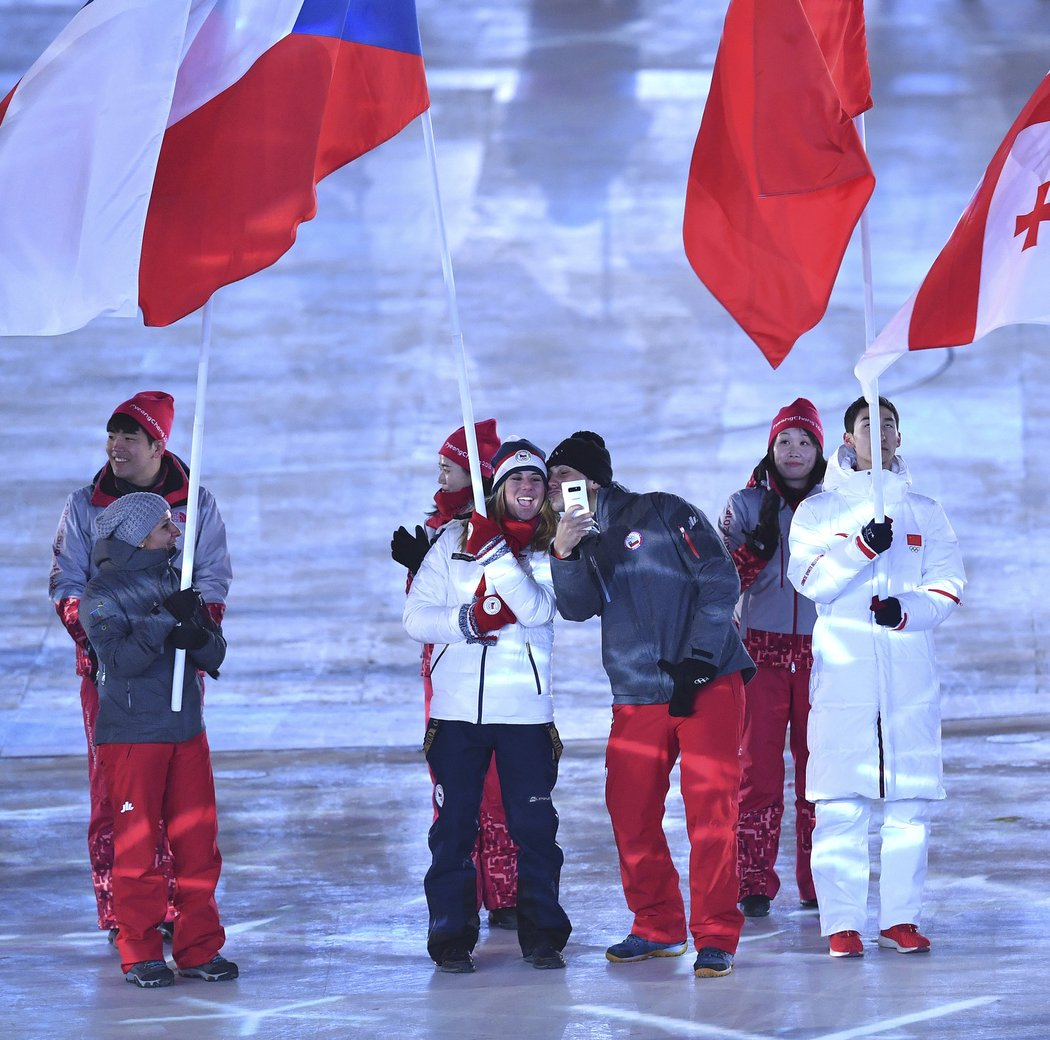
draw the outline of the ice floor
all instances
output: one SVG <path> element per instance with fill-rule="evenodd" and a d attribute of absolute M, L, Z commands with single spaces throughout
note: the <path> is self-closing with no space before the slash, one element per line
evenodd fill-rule
<path fill-rule="evenodd" d="M 559 623 L 555 667 L 558 724 L 568 744 L 558 796 L 566 854 L 565 903 L 575 923 L 567 972 L 554 978 L 520 964 L 508 934 L 483 935 L 475 977 L 435 976 L 426 957 L 422 889 L 428 809 L 416 649 L 401 632 L 403 574 L 387 557 L 391 529 L 419 521 L 434 489 L 434 452 L 461 421 L 422 133 L 416 124 L 321 185 L 319 215 L 276 266 L 216 295 L 203 477 L 225 514 L 236 573 L 226 625 L 231 655 L 207 699 L 225 860 L 222 907 L 244 978 L 227 988 L 187 982 L 156 995 L 123 984 L 114 953 L 95 932 L 83 834 L 88 806 L 72 648 L 45 595 L 50 543 L 65 496 L 96 472 L 112 407 L 141 389 L 168 389 L 178 400 L 172 448 L 188 457 L 200 322 L 192 317 L 164 331 L 104 319 L 64 338 L 0 340 L 0 461 L 8 495 L 0 519 L 0 866 L 0 1023 L 11 1037 L 399 1037 L 648 1038 L 1047 1037 L 1050 1008 L 1042 981 L 1048 925 L 1046 781 L 1049 552 L 1046 525 L 1050 355 L 1045 327 L 1003 329 L 971 348 L 906 357 L 882 381 L 902 413 L 903 448 L 920 489 L 941 498 L 961 538 L 970 581 L 963 609 L 940 631 L 949 798 L 935 833 L 927 921 L 935 952 L 910 960 L 872 948 L 862 962 L 833 962 L 787 885 L 769 920 L 749 924 L 734 976 L 700 983 L 683 960 L 610 967 L 601 952 L 628 929 L 602 796 L 602 741 L 609 719 L 596 627 Z M 723 0 L 417 0 L 475 412 L 548 448 L 576 428 L 598 429 L 609 442 L 617 478 L 636 489 L 674 489 L 714 517 L 763 451 L 772 413 L 801 393 L 818 403 L 831 447 L 845 406 L 860 392 L 851 370 L 864 345 L 860 252 L 853 243 L 825 318 L 775 373 L 689 270 L 679 236 L 685 179 L 724 14 Z M 877 326 L 913 291 L 959 216 L 1001 138 L 1050 65 L 1047 5 L 1039 0 L 868 0 L 867 11 L 875 109 L 867 115 L 867 141 L 878 183 L 870 211 Z M 58 0 L 0 0 L 0 93 L 15 83 L 79 5 Z M 679 854 L 685 838 L 676 810 L 668 817 Z"/>

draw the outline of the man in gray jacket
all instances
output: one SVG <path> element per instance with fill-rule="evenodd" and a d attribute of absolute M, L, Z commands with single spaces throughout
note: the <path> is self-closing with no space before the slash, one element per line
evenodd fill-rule
<path fill-rule="evenodd" d="M 700 510 L 675 495 L 663 493 L 634 494 L 612 480 L 611 459 L 601 436 L 581 430 L 560 443 L 548 457 L 550 497 L 555 510 L 564 510 L 563 485 L 574 478 L 586 480 L 590 511 L 575 508 L 561 518 L 552 550 L 552 570 L 558 610 L 569 621 L 601 617 L 603 663 L 613 690 L 613 719 L 607 751 L 606 800 L 617 845 L 625 897 L 635 919 L 629 936 L 606 951 L 608 960 L 619 963 L 682 955 L 687 947 L 685 905 L 662 825 L 670 774 L 678 758 L 690 843 L 690 929 L 697 955 L 693 973 L 699 978 L 729 975 L 744 919 L 737 906 L 738 884 L 736 840 L 744 686 L 755 670 L 732 621 L 740 588 L 736 569 L 718 534 Z"/>
<path fill-rule="evenodd" d="M 108 930 L 111 942 L 116 938 L 116 924 L 112 907 L 113 811 L 99 762 L 94 733 L 99 701 L 96 679 L 98 664 L 78 612 L 87 581 L 98 571 L 91 554 L 97 538 L 96 519 L 106 507 L 128 493 L 150 491 L 166 500 L 175 520 L 185 522 L 189 483 L 187 467 L 166 448 L 174 417 L 174 398 L 162 391 L 143 391 L 118 405 L 107 423 L 106 464 L 91 481 L 68 496 L 55 536 L 48 590 L 60 619 L 74 641 L 87 746 L 90 805 L 88 847 L 100 929 Z M 213 496 L 202 486 L 199 491 L 193 583 L 201 592 L 213 621 L 220 624 L 223 617 L 226 597 L 232 577 L 224 524 Z M 175 894 L 168 849 L 164 838 L 158 851 L 157 865 L 169 878 L 169 895 Z M 171 937 L 174 908 L 170 904 L 165 918 L 158 922 L 167 939 Z"/>

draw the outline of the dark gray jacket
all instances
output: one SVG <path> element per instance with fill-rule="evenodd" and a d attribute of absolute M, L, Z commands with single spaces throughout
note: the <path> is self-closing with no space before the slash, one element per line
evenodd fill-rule
<path fill-rule="evenodd" d="M 99 711 L 95 733 L 95 743 L 176 743 L 190 739 L 203 731 L 202 684 L 196 669 L 215 672 L 225 657 L 226 644 L 220 629 L 209 625 L 208 642 L 199 650 L 187 651 L 181 712 L 172 712 L 170 705 L 175 650 L 171 635 L 176 619 L 160 604 L 181 585 L 165 550 L 141 550 L 111 537 L 95 542 L 92 559 L 98 571 L 85 588 L 79 615 L 99 659 Z"/>
<path fill-rule="evenodd" d="M 754 665 L 742 644 L 732 616 L 741 589 L 736 569 L 722 541 L 702 511 L 677 496 L 665 493 L 634 494 L 615 482 L 597 492 L 596 517 L 601 534 L 584 540 L 568 560 L 551 560 L 558 610 L 566 620 L 581 621 L 597 615 L 602 619 L 602 660 L 611 684 L 614 704 L 648 704 L 669 702 L 673 688 L 672 679 L 657 667 L 658 659 L 676 662 L 690 656 L 715 663 L 719 676 L 741 671 L 745 682 L 755 673 Z"/>

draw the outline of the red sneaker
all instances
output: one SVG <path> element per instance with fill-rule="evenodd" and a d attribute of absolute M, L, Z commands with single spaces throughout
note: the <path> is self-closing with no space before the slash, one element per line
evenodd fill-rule
<path fill-rule="evenodd" d="M 909 923 L 905 924 L 899 924 L 880 932 L 878 939 L 878 946 L 885 948 L 893 949 L 900 953 L 924 952 L 930 950 L 931 944 L 929 940 L 919 932 L 916 925 Z"/>
<path fill-rule="evenodd" d="M 859 932 L 850 930 L 833 933 L 829 938 L 829 952 L 831 957 L 862 957 L 864 952 L 862 939 Z"/>

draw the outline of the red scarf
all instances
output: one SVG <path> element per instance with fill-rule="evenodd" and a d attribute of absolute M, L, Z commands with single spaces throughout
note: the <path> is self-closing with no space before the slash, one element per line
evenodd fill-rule
<path fill-rule="evenodd" d="M 434 495 L 436 512 L 426 519 L 426 526 L 436 530 L 453 520 L 464 515 L 468 506 L 472 502 L 473 488 L 469 485 L 454 492 L 439 490 Z"/>
<path fill-rule="evenodd" d="M 515 520 L 506 515 L 500 524 L 507 544 L 516 557 L 525 551 L 531 543 L 541 518 L 537 515 L 533 520 L 525 521 Z M 485 579 L 483 575 L 476 591 L 476 596 L 480 598 L 485 595 Z"/>
<path fill-rule="evenodd" d="M 519 555 L 527 549 L 531 542 L 539 525 L 540 518 L 539 514 L 531 520 L 525 521 L 516 520 L 506 515 L 500 524 L 508 545 L 515 555 Z"/>

